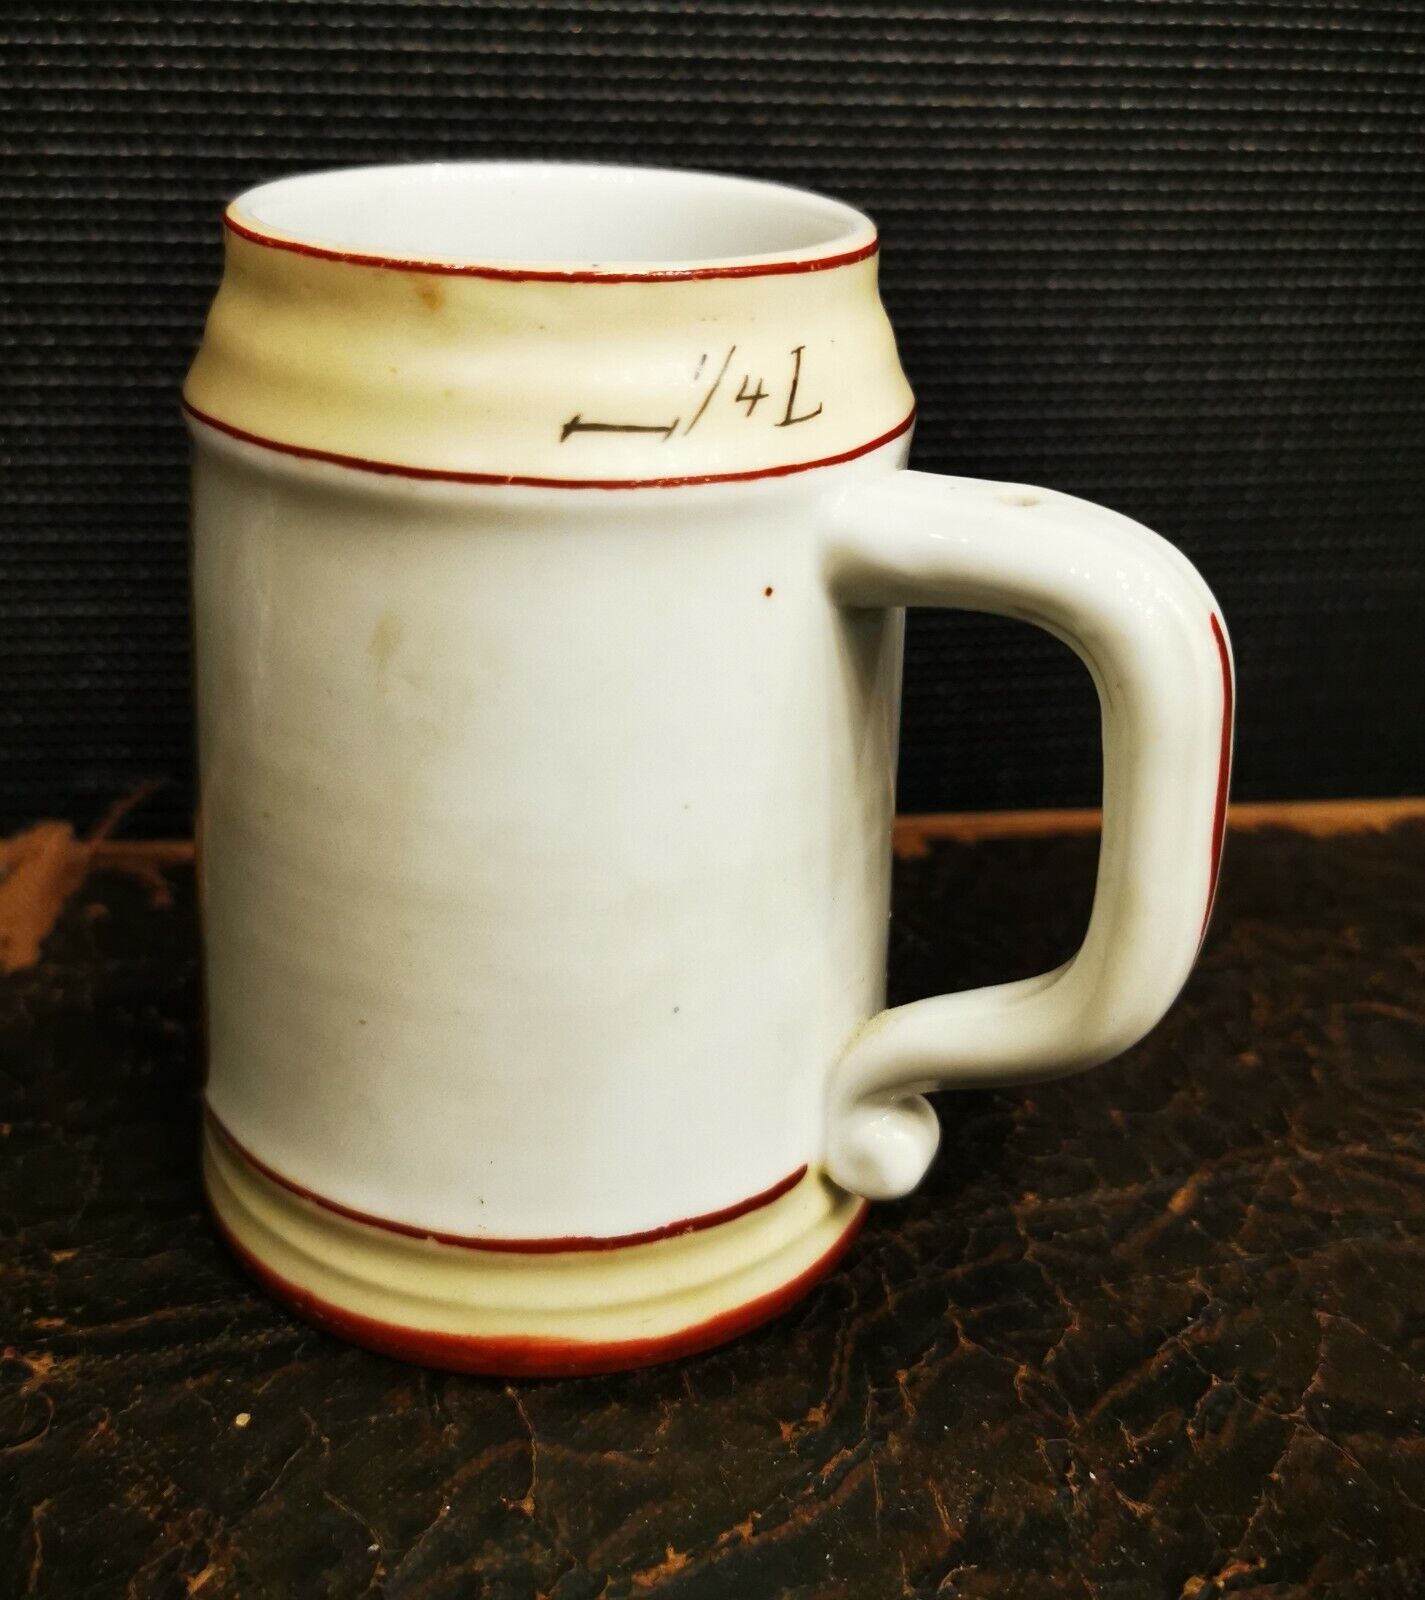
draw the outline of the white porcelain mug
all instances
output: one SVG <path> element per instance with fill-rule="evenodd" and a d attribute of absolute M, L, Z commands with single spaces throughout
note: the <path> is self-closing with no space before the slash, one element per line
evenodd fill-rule
<path fill-rule="evenodd" d="M 876 289 L 876 231 L 856 210 L 809 193 L 716 175 L 609 167 L 480 163 L 352 170 L 290 178 L 252 190 L 228 210 L 226 272 L 184 394 L 195 442 L 194 561 L 209 1064 L 205 1175 L 219 1225 L 261 1281 L 313 1320 L 369 1346 L 436 1365 L 509 1374 L 613 1370 L 710 1346 L 777 1313 L 836 1262 L 871 1199 L 905 1194 L 927 1171 L 939 1134 L 926 1089 L 1018 1083 L 1078 1071 L 1128 1047 L 1163 1015 L 1195 959 L 1215 886 L 1230 754 L 1233 669 L 1213 596 L 1172 546 L 1121 515 L 1051 491 L 903 471 L 913 407 Z M 1104 705 L 1104 830 L 1096 900 L 1084 946 L 1064 968 L 1024 981 L 882 1010 L 903 606 L 957 606 L 1029 619 L 1071 644 L 1092 671 Z"/>

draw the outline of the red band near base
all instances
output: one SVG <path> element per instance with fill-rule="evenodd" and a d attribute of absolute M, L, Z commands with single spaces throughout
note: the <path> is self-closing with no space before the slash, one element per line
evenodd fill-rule
<path fill-rule="evenodd" d="M 512 1254 L 539 1255 L 612 1250 L 679 1237 L 730 1222 L 770 1204 L 795 1188 L 808 1172 L 804 1164 L 760 1192 L 713 1211 L 678 1219 L 646 1230 L 618 1235 L 583 1235 L 520 1237 L 458 1234 L 382 1217 L 331 1199 L 282 1174 L 249 1150 L 232 1134 L 210 1108 L 203 1111 L 209 1128 L 234 1158 L 283 1189 L 334 1214 L 368 1226 L 405 1237 L 426 1240 L 463 1249 Z"/>

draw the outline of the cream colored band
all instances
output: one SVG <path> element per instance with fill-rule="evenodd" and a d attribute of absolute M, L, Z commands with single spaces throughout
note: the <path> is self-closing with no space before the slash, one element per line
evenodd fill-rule
<path fill-rule="evenodd" d="M 727 278 L 631 282 L 502 280 L 322 258 L 228 233 L 225 275 L 184 392 L 191 409 L 219 426 L 296 452 L 434 473 L 563 482 L 642 482 L 763 473 L 844 458 L 893 433 L 906 422 L 913 404 L 876 291 L 876 255 L 820 270 Z"/>
<path fill-rule="evenodd" d="M 258 1171 L 209 1127 L 205 1130 L 204 1171 L 209 1197 L 220 1222 L 244 1254 L 289 1289 L 288 1299 L 321 1305 L 397 1330 L 424 1331 L 458 1338 L 551 1340 L 603 1345 L 667 1339 L 771 1295 L 806 1274 L 848 1234 L 865 1205 L 813 1172 L 780 1197 L 743 1216 L 682 1236 L 606 1250 L 529 1254 L 483 1251 L 403 1235 L 344 1217 L 287 1190 Z"/>

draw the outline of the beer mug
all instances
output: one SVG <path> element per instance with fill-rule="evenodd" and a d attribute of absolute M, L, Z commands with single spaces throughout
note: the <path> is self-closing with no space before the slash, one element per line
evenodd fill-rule
<path fill-rule="evenodd" d="M 512 1375 L 616 1370 L 707 1348 L 777 1314 L 835 1266 L 872 1200 L 906 1194 L 932 1162 L 939 1132 L 925 1090 L 1023 1083 L 1084 1069 L 1130 1046 L 1164 1014 L 1195 960 L 1213 895 L 1224 823 L 1233 685 L 1228 639 L 1209 589 L 1176 549 L 1124 516 L 1051 490 L 906 471 L 913 405 L 877 289 L 877 232 L 847 204 L 768 183 L 694 172 L 538 163 L 462 163 L 354 169 L 287 178 L 251 190 L 228 209 L 224 276 L 184 396 L 194 442 L 193 551 L 208 1054 L 204 1171 L 218 1225 L 260 1282 L 314 1323 L 380 1351 L 444 1367 Z M 1096 899 L 1083 948 L 1054 973 L 884 1009 L 884 975 L 904 606 L 952 606 L 1025 618 L 1069 643 L 1090 668 L 1103 702 L 1104 816 Z"/>

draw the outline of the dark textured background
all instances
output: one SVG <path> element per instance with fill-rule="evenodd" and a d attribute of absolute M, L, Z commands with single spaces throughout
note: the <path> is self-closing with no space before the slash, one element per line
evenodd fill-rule
<path fill-rule="evenodd" d="M 921 5 L 751 0 L 397 4 L 363 0 L 3 7 L 4 174 L 0 174 L 6 509 L 0 543 L 0 827 L 48 812 L 88 821 L 139 777 L 170 779 L 135 821 L 150 832 L 186 832 L 191 804 L 184 529 L 186 450 L 175 394 L 219 270 L 221 203 L 260 178 L 321 165 L 442 156 L 591 157 L 736 169 L 835 192 L 870 210 L 883 226 L 885 291 L 923 412 L 914 457 L 921 468 L 1039 481 L 1109 502 L 1165 531 L 1200 563 L 1233 626 L 1241 678 L 1239 797 L 1402 793 L 1425 788 L 1425 722 L 1418 713 L 1424 607 L 1425 5 L 1398 1 L 1111 0 Z M 1064 649 L 1007 623 L 925 613 L 910 634 L 901 803 L 907 810 L 1086 802 L 1097 789 L 1095 708 L 1086 678 Z"/>

